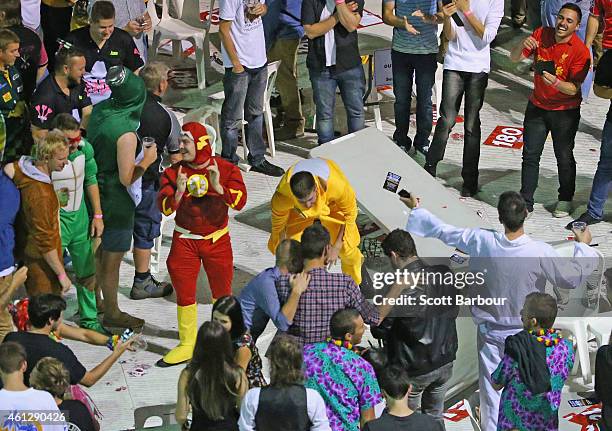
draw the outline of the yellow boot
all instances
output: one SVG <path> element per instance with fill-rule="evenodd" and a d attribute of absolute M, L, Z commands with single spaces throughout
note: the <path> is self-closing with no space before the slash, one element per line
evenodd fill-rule
<path fill-rule="evenodd" d="M 179 332 L 179 345 L 166 354 L 163 358 L 158 361 L 156 365 L 162 367 L 167 367 L 186 362 L 192 358 L 197 334 L 197 304 L 193 304 L 188 306 L 177 306 L 177 316 Z"/>

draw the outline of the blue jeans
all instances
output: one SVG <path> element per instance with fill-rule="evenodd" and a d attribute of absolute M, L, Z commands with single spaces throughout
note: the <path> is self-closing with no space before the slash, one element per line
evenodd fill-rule
<path fill-rule="evenodd" d="M 394 141 L 399 145 L 407 149 L 411 148 L 411 142 L 408 136 L 410 121 L 410 113 L 412 98 L 413 77 L 416 77 L 417 93 L 417 110 L 416 114 L 417 130 L 414 140 L 414 145 L 421 148 L 427 146 L 433 125 L 432 99 L 432 89 L 435 82 L 435 75 L 437 67 L 436 54 L 409 54 L 391 50 L 392 62 L 393 86 L 395 99 L 394 108 L 396 129 L 393 136 Z"/>
<path fill-rule="evenodd" d="M 488 73 L 475 73 L 445 69 L 443 73 L 443 84 L 441 105 L 439 118 L 437 122 L 433 138 L 427 156 L 427 165 L 434 166 L 443 159 L 449 135 L 456 122 L 456 117 L 465 94 L 464 115 L 464 140 L 462 176 L 465 188 L 475 192 L 478 186 L 480 148 L 481 140 L 481 123 L 479 113 L 484 101 L 485 92 L 488 82 Z"/>
<path fill-rule="evenodd" d="M 426 374 L 415 376 L 410 376 L 412 388 L 408 397 L 408 407 L 414 411 L 429 415 L 443 427 L 444 422 L 443 417 L 445 395 L 449 388 L 449 381 L 452 376 L 453 366 L 453 361 Z"/>
<path fill-rule="evenodd" d="M 612 120 L 607 119 L 602 134 L 602 138 L 600 158 L 593 182 L 591 193 L 587 209 L 588 213 L 593 217 L 600 220 L 603 218 L 603 214 L 604 206 L 611 190 L 612 180 Z"/>
<path fill-rule="evenodd" d="M 240 74 L 233 73 L 231 68 L 226 68 L 223 83 L 225 98 L 222 106 L 220 132 L 222 143 L 222 157 L 236 164 L 239 159 L 236 153 L 238 142 L 238 132 L 243 118 L 248 123 L 245 127 L 246 143 L 249 151 L 248 162 L 252 165 L 257 165 L 264 161 L 266 146 L 263 139 L 263 101 L 267 80 L 267 66 L 255 69 L 246 69 Z"/>
<path fill-rule="evenodd" d="M 363 69 L 361 65 L 354 68 L 338 73 L 334 65 L 322 71 L 309 70 L 316 110 L 316 128 L 318 136 L 318 143 L 323 144 L 334 139 L 334 115 L 336 96 L 336 88 L 340 88 L 340 94 L 346 110 L 348 131 L 350 133 L 363 129 L 365 125 L 364 105 L 363 100 L 365 89 L 365 78 Z"/>

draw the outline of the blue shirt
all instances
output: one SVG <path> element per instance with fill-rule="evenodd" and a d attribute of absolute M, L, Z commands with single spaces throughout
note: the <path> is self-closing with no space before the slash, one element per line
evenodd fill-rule
<path fill-rule="evenodd" d="M 275 285 L 276 282 L 282 275 L 278 267 L 273 267 L 265 270 L 259 274 L 248 283 L 241 292 L 239 296 L 244 322 L 247 328 L 251 328 L 253 315 L 256 309 L 260 309 L 273 320 L 274 325 L 280 330 L 285 332 L 289 329 L 290 324 L 282 312 L 280 303 Z"/>
<path fill-rule="evenodd" d="M 271 49 L 277 39 L 300 39 L 305 35 L 301 22 L 301 14 L 302 0 L 267 0 L 266 5 L 268 9 L 266 14 L 262 17 L 266 42 L 266 50 Z"/>
<path fill-rule="evenodd" d="M 403 28 L 393 27 L 393 36 L 392 49 L 398 52 L 413 54 L 430 54 L 438 52 L 438 40 L 437 35 L 438 25 L 427 24 L 420 18 L 411 16 L 414 11 L 420 10 L 425 14 L 432 15 L 437 13 L 437 5 L 436 0 L 384 0 L 385 3 L 391 2 L 395 2 L 395 15 L 400 18 L 405 16 L 407 20 L 421 34 L 415 35 L 410 34 Z"/>
<path fill-rule="evenodd" d="M 16 216 L 20 206 L 20 195 L 17 188 L 10 178 L 7 177 L 2 169 L 0 169 L 0 195 L 2 198 L 2 203 L 0 206 L 0 273 L 11 268 L 14 264 L 14 255 L 15 239 L 14 224 Z"/>

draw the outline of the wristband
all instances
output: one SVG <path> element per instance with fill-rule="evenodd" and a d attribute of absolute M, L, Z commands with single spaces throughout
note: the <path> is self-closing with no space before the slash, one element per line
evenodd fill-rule
<path fill-rule="evenodd" d="M 559 77 L 555 77 L 555 81 L 552 84 L 553 87 L 556 88 L 558 87 L 561 82 L 558 78 Z"/>
<path fill-rule="evenodd" d="M 471 10 L 467 10 L 463 12 L 463 13 L 465 17 L 469 17 L 469 16 L 473 15 L 473 12 Z"/>
<path fill-rule="evenodd" d="M 107 347 L 112 351 L 114 351 L 119 339 L 119 336 L 117 335 L 114 335 L 110 336 L 106 344 L 106 348 Z"/>
<path fill-rule="evenodd" d="M 96 219 L 103 219 L 103 214 L 94 214 L 93 218 Z"/>
<path fill-rule="evenodd" d="M 67 276 L 65 272 L 62 273 L 58 275 L 57 276 L 58 280 L 61 282 L 67 278 Z"/>
<path fill-rule="evenodd" d="M 338 5 L 345 3 L 345 0 L 335 0 L 335 4 Z"/>

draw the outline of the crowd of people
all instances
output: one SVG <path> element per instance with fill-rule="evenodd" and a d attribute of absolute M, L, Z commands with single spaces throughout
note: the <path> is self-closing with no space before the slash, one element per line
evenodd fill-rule
<path fill-rule="evenodd" d="M 84 389 L 97 383 L 139 336 L 118 336 L 127 328 L 140 333 L 146 322 L 119 309 L 119 275 L 125 252 L 133 250 L 135 274 L 129 297 L 137 301 L 176 294 L 179 343 L 156 362 L 159 368 L 187 364 L 179 376 L 176 419 L 185 430 L 349 430 L 444 429 L 443 411 L 458 347 L 457 305 L 393 306 L 399 296 L 455 297 L 458 286 L 444 281 L 451 270 L 447 265 L 429 265 L 419 258 L 413 236 L 436 238 L 476 259 L 496 259 L 485 280 L 488 297 L 509 297 L 502 307 L 471 306 L 477 333 L 481 429 L 486 430 L 558 430 L 560 393 L 574 363 L 574 345 L 554 329 L 558 301 L 543 291 L 547 281 L 560 289 L 578 288 L 596 268 L 590 231 L 575 228 L 574 258 L 559 261 L 554 248 L 526 236 L 523 225 L 533 210 L 544 143 L 550 132 L 559 171 L 559 192 L 554 217 L 571 215 L 576 179 L 574 143 L 580 122 L 580 105 L 592 89 L 596 96 L 612 100 L 612 4 L 605 0 L 567 2 L 543 0 L 535 12 L 532 2 L 512 1 L 513 25 L 522 26 L 528 14 L 535 30 L 508 54 L 514 63 L 533 58 L 534 89 L 526 107 L 520 192 L 507 191 L 499 197 L 498 214 L 504 232 L 454 227 L 437 218 L 413 195 L 400 199 L 411 211 L 405 228 L 391 231 L 380 244 L 393 270 L 432 275 L 423 282 L 394 282 L 386 287 L 386 302 L 375 307 L 359 288 L 365 276 L 355 190 L 336 162 L 320 158 L 301 160 L 286 170 L 266 160 L 263 113 L 268 61 L 281 60 L 277 82 L 281 102 L 276 139 L 288 140 L 303 136 L 305 124 L 298 81 L 297 56 L 301 38 L 308 39 L 307 67 L 314 101 L 318 144 L 334 140 L 336 91 L 344 104 L 349 133 L 365 128 L 365 82 L 357 31 L 364 9 L 364 0 L 219 1 L 225 96 L 218 130 L 195 121 L 182 124 L 162 100 L 168 88 L 169 67 L 146 56 L 151 20 L 143 0 L 3 0 L 0 4 L 0 304 L 0 411 L 59 412 L 43 429 L 64 429 L 66 419 L 83 431 L 99 429 L 99 411 Z M 491 68 L 490 52 L 504 14 L 504 0 L 455 0 L 438 4 L 433 0 L 383 0 L 383 22 L 393 28 L 392 56 L 395 103 L 395 143 L 410 155 L 414 149 L 425 156 L 424 170 L 435 177 L 462 102 L 464 107 L 463 197 L 479 193 L 480 117 Z M 251 172 L 281 178 L 271 200 L 271 232 L 267 246 L 277 261 L 242 288 L 239 297 L 232 294 L 234 263 L 229 231 L 229 210 L 241 211 L 249 194 L 238 165 L 237 146 L 245 141 Z M 576 220 L 590 225 L 601 221 L 612 177 L 612 103 L 603 128 L 601 152 L 587 211 Z M 151 252 L 163 217 L 174 214 L 175 226 L 167 264 L 170 282 L 157 281 L 150 272 Z M 601 429 L 612 429 L 612 395 L 606 382 L 612 372 L 612 353 L 608 344 L 597 353 L 595 390 L 603 405 Z M 112 352 L 89 371 L 61 338 L 107 347 Z M 198 274 L 203 265 L 213 297 L 212 319 L 199 325 L 196 299 Z M 269 349 L 270 378 L 267 382 L 257 341 L 271 321 L 278 331 Z M 440 57 L 443 61 L 443 92 L 437 125 L 433 127 L 432 89 Z M 64 322 L 65 293 L 76 290 L 79 327 Z M 383 349 L 360 347 L 367 326 L 382 341 Z M 414 81 L 416 85 L 416 134 L 408 137 Z M 600 59 L 592 49 L 599 31 L 604 52 Z M 20 420 L 3 418 L 2 429 L 18 429 Z M 221 151 L 215 156 L 215 136 L 221 137 Z M 341 273 L 327 270 L 340 259 Z M 28 296 L 13 298 L 23 284 Z"/>

